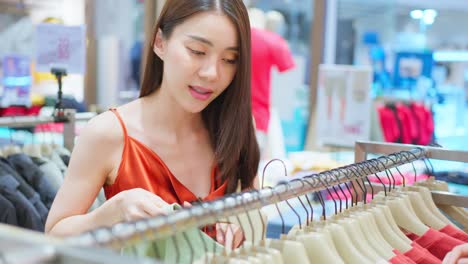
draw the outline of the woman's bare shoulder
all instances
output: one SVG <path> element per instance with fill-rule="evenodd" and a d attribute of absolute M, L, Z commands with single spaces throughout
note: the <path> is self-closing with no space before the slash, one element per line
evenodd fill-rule
<path fill-rule="evenodd" d="M 86 125 L 80 132 L 78 141 L 81 138 L 94 142 L 107 145 L 114 146 L 123 140 L 123 129 L 117 117 L 114 113 L 110 111 L 105 112 L 100 114 L 90 120 Z"/>

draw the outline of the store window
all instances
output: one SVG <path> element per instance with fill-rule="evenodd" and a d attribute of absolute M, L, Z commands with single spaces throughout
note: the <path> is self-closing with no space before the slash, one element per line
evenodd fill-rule
<path fill-rule="evenodd" d="M 336 53 L 335 62 L 339 64 L 360 65 L 370 65 L 374 72 L 372 95 L 378 100 L 401 102 L 423 102 L 431 110 L 434 123 L 434 131 L 431 142 L 450 148 L 467 149 L 467 145 L 461 142 L 468 142 L 468 113 L 467 109 L 468 73 L 468 29 L 462 26 L 468 24 L 468 4 L 457 1 L 448 1 L 442 4 L 437 1 L 393 1 L 338 0 Z"/>

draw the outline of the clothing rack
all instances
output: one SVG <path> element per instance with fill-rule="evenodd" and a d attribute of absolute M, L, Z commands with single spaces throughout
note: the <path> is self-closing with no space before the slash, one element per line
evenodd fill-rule
<path fill-rule="evenodd" d="M 390 143 L 380 142 L 358 141 L 355 145 L 355 162 L 359 162 L 366 161 L 369 153 L 388 155 L 400 151 L 408 151 L 417 148 L 423 150 L 426 154 L 427 158 L 440 160 L 462 162 L 468 163 L 468 151 L 451 150 L 435 147 L 423 146 L 406 144 Z M 468 207 L 468 196 L 456 195 L 451 193 L 438 191 L 431 191 L 433 200 L 437 204 L 458 206 L 459 207 Z M 372 187 L 377 191 L 383 190 L 383 186 L 376 184 L 372 184 Z"/>
<path fill-rule="evenodd" d="M 97 115 L 93 112 L 78 113 L 73 109 L 65 109 L 64 114 L 65 119 L 64 126 L 64 147 L 71 151 L 74 147 L 75 133 L 76 121 L 87 121 Z M 18 128 L 31 127 L 41 124 L 53 123 L 57 122 L 54 116 L 20 116 L 18 117 L 0 117 L 0 127 Z"/>
<path fill-rule="evenodd" d="M 388 169 L 427 157 L 427 150 L 416 148 L 408 151 L 407 157 L 398 159 L 380 158 L 372 167 L 363 162 L 308 176 L 301 179 L 293 180 L 288 183 L 281 183 L 274 187 L 231 195 L 214 201 L 201 203 L 190 208 L 183 209 L 166 216 L 161 216 L 129 223 L 121 223 L 109 228 L 101 228 L 67 239 L 68 244 L 86 246 L 103 246 L 117 249 L 138 241 L 142 238 L 153 239 L 164 238 L 191 228 L 196 228 L 230 217 L 273 204 L 313 192 L 317 192 L 336 185 L 363 178 L 369 175 L 384 171 Z"/>
<path fill-rule="evenodd" d="M 21 263 L 90 263 L 94 264 L 115 263 L 160 263 L 153 259 L 139 258 L 135 258 L 127 256 L 123 256 L 110 250 L 100 248 L 96 249 L 88 248 L 84 249 L 63 244 L 62 240 L 31 231 L 3 224 L 0 224 L 0 264 L 6 263 L 10 264 Z"/>

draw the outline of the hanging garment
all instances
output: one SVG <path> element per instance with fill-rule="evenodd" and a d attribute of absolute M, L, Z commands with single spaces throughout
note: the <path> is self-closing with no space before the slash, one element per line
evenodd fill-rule
<path fill-rule="evenodd" d="M 463 241 L 454 238 L 431 228 L 421 236 L 416 238 L 414 241 L 422 247 L 428 250 L 432 254 L 439 259 L 442 260 L 448 252 L 449 252 L 455 247 L 464 243 Z"/>
<path fill-rule="evenodd" d="M 122 119 L 116 109 L 111 109 L 118 119 L 122 127 L 124 135 L 124 147 L 121 162 L 115 182 L 111 185 L 104 186 L 106 198 L 109 199 L 121 191 L 137 188 L 141 188 L 151 192 L 159 196 L 165 201 L 170 204 L 176 203 L 181 204 L 188 202 L 201 201 L 197 197 L 174 176 L 169 169 L 156 153 L 148 147 L 139 141 L 128 135 L 125 125 Z M 202 199 L 204 201 L 209 201 L 224 196 L 226 190 L 227 182 L 221 184 L 215 180 L 217 169 L 214 167 L 211 174 L 211 187 L 208 196 Z"/>
<path fill-rule="evenodd" d="M 38 213 L 34 207 L 18 189 L 20 184 L 16 181 L 14 177 L 9 175 L 3 175 L 0 179 L 0 194 L 11 202 L 15 207 L 17 222 L 19 226 L 30 229 L 43 232 L 45 223 L 41 219 Z"/>
<path fill-rule="evenodd" d="M 415 141 L 418 137 L 418 129 L 416 125 L 414 117 L 409 107 L 404 104 L 400 103 L 399 103 L 397 104 L 396 105 L 396 109 L 398 118 L 401 124 L 401 142 L 407 144 L 411 144 L 415 142 Z"/>
<path fill-rule="evenodd" d="M 3 223 L 13 225 L 18 225 L 15 206 L 7 199 L 2 195 L 0 193 L 0 223 Z"/>
<path fill-rule="evenodd" d="M 413 241 L 411 245 L 412 249 L 404 253 L 405 256 L 409 258 L 413 261 L 418 264 L 440 264 L 441 260 L 436 257 L 424 248 L 423 248 Z"/>
<path fill-rule="evenodd" d="M 256 129 L 264 132 L 268 132 L 268 127 L 270 118 L 271 90 L 271 71 L 273 66 L 277 67 L 279 72 L 283 72 L 292 68 L 295 66 L 294 59 L 286 41 L 282 37 L 275 33 L 260 29 L 255 28 L 251 28 L 252 60 L 252 75 L 251 86 L 252 108 L 252 113 L 255 119 Z"/>
<path fill-rule="evenodd" d="M 124 248 L 122 253 L 130 255 L 135 253 L 139 256 L 145 256 L 162 260 L 163 263 L 172 263 L 179 264 L 192 263 L 191 260 L 195 261 L 199 259 L 208 252 L 217 253 L 222 251 L 225 248 L 197 228 L 193 228 L 178 234 L 172 237 L 149 242 L 142 242 L 133 247 Z M 167 214 L 171 213 L 182 208 L 182 207 L 177 204 L 171 204 L 162 208 Z"/>
<path fill-rule="evenodd" d="M 461 230 L 456 228 L 449 224 L 450 225 L 448 225 L 441 229 L 439 231 L 452 237 L 465 242 L 468 243 L 468 234 L 467 234 Z"/>
<path fill-rule="evenodd" d="M 37 165 L 49 182 L 53 189 L 57 192 L 63 182 L 63 175 L 61 171 L 56 164 L 49 160 L 45 158 L 39 157 L 31 157 L 31 160 Z"/>
<path fill-rule="evenodd" d="M 63 177 L 65 175 L 67 167 L 66 165 L 60 156 L 60 155 L 53 151 L 52 152 L 48 154 L 50 155 L 45 155 L 45 157 L 49 159 L 51 161 L 59 168 L 62 173 Z"/>
<path fill-rule="evenodd" d="M 389 263 L 394 264 L 413 264 L 416 263 L 409 258 L 405 256 L 397 250 L 393 250 L 396 256 L 395 256 L 389 260 Z"/>
<path fill-rule="evenodd" d="M 41 199 L 46 207 L 50 208 L 55 197 L 57 192 L 46 178 L 43 173 L 37 165 L 32 161 L 30 157 L 22 153 L 11 155 L 7 158 L 16 170 L 39 194 Z"/>
<path fill-rule="evenodd" d="M 23 194 L 34 207 L 40 215 L 42 221 L 45 223 L 48 215 L 48 210 L 44 204 L 41 200 L 39 194 L 27 183 L 23 177 L 18 174 L 7 159 L 0 157 L 0 179 L 5 176 L 13 176 L 14 178 L 19 184 L 18 190 Z"/>
<path fill-rule="evenodd" d="M 420 103 L 413 102 L 410 107 L 414 116 L 415 122 L 419 130 L 419 135 L 415 143 L 419 145 L 428 145 L 432 140 L 434 126 L 433 123 L 432 115 L 428 109 L 424 105 Z"/>
<path fill-rule="evenodd" d="M 384 138 L 386 142 L 396 142 L 399 140 L 401 132 L 400 131 L 399 126 L 396 119 L 396 115 L 394 114 L 392 110 L 384 106 L 382 106 L 377 109 L 379 116 L 380 124 L 383 132 Z"/>

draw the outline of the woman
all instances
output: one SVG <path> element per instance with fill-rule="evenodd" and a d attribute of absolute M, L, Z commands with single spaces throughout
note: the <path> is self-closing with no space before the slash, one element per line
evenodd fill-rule
<path fill-rule="evenodd" d="M 187 204 L 196 201 L 214 199 L 236 191 L 239 181 L 242 189 L 253 188 L 259 159 L 259 150 L 255 139 L 250 100 L 250 29 L 247 11 L 241 0 L 167 0 L 154 31 L 146 60 L 145 72 L 139 99 L 102 114 L 91 120 L 79 138 L 72 155 L 67 174 L 50 211 L 46 226 L 46 232 L 60 236 L 74 235 L 101 226 L 110 226 L 119 222 L 155 216 L 164 212 L 160 208 L 169 203 Z M 103 185 L 108 200 L 100 207 L 91 212 L 86 213 Z"/>

